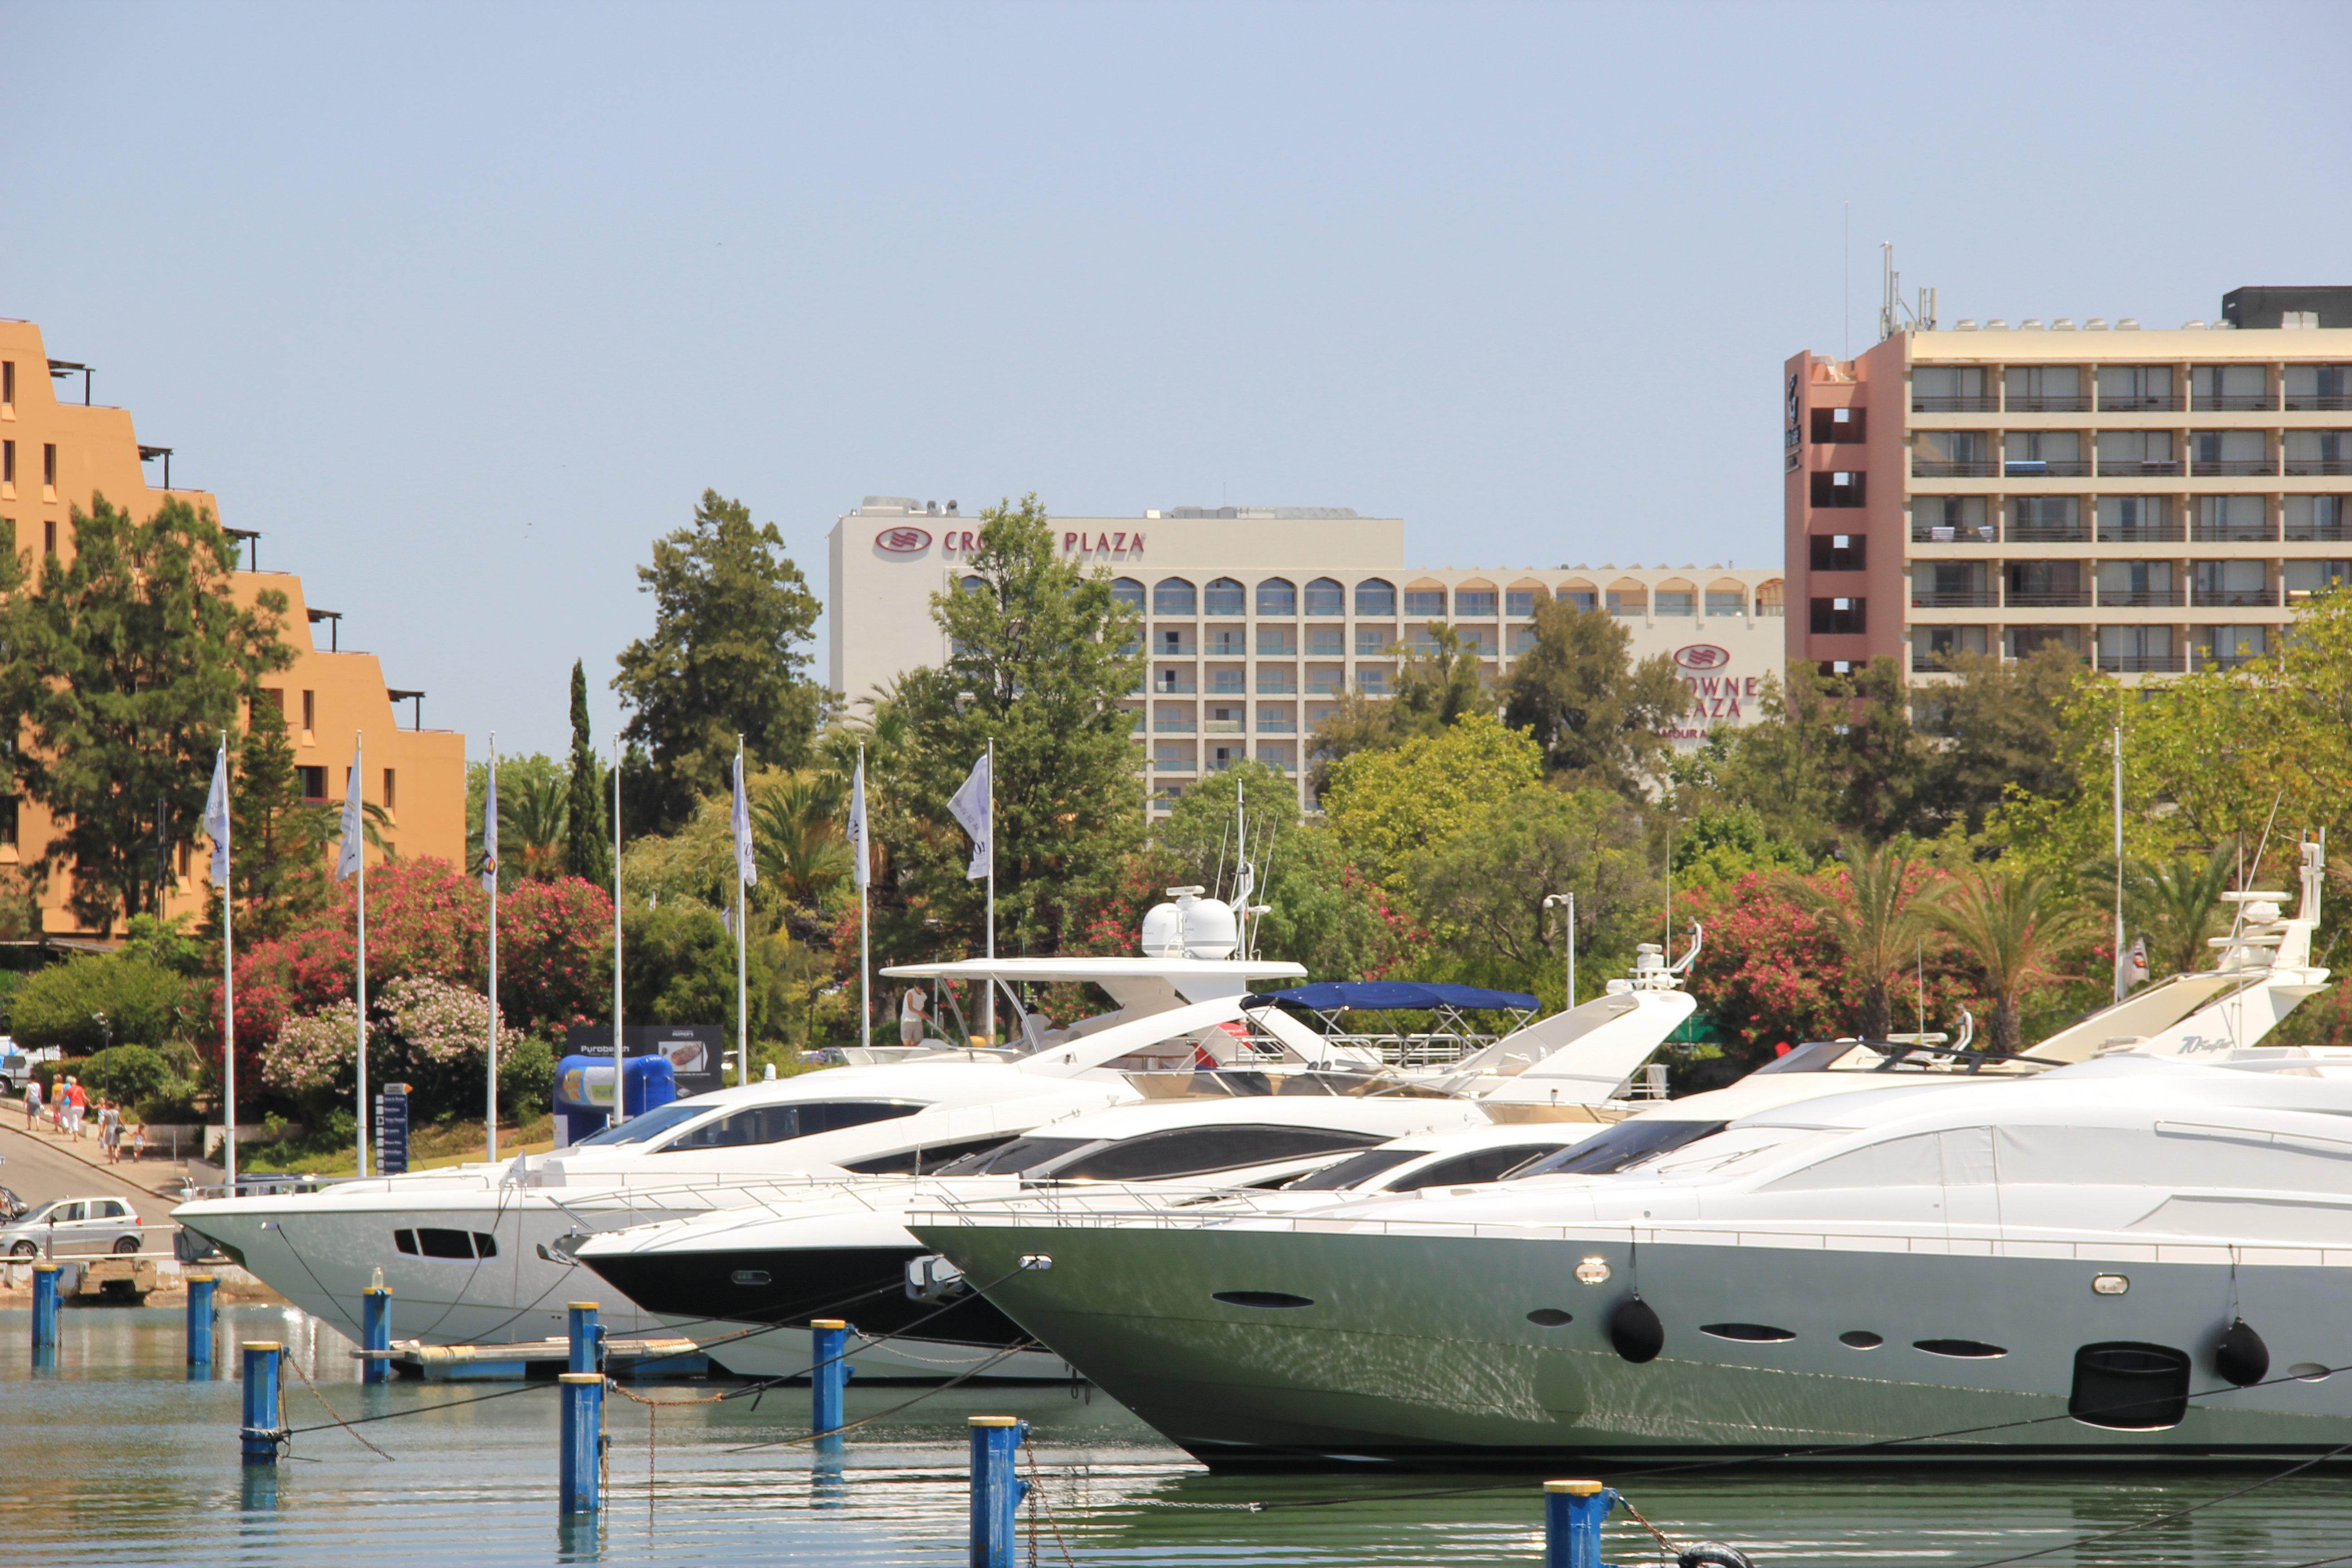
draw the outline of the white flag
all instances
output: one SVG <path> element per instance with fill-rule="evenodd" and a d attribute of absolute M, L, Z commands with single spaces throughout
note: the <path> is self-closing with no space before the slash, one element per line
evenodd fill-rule
<path fill-rule="evenodd" d="M 209 874 L 215 888 L 226 887 L 228 879 L 230 850 L 230 813 L 229 781 L 225 742 L 219 752 L 204 817 L 204 828 L 214 841 Z"/>
<path fill-rule="evenodd" d="M 988 876 L 992 858 L 992 800 L 989 753 L 983 752 L 967 779 L 949 803 L 949 810 L 974 841 L 967 873 L 968 880 Z"/>
<path fill-rule="evenodd" d="M 496 763 L 494 755 L 488 763 L 483 826 L 483 856 L 480 869 L 481 885 L 486 892 L 496 893 L 499 851 L 498 835 L 499 813 L 496 782 Z"/>
<path fill-rule="evenodd" d="M 2116 982 L 2118 990 L 2126 991 L 2148 979 L 2150 974 L 2146 939 L 2142 936 L 2118 956 L 2116 965 Z"/>
<path fill-rule="evenodd" d="M 733 790 L 732 822 L 735 852 L 741 881 L 746 885 L 755 885 L 757 880 L 756 858 L 744 775 L 742 752 L 740 746 L 733 763 L 732 778 Z"/>
<path fill-rule="evenodd" d="M 356 748 L 348 774 L 347 796 L 341 820 L 341 848 L 334 877 L 338 880 L 345 879 L 360 868 L 363 844 L 363 826 L 362 791 L 362 775 L 361 752 Z"/>
<path fill-rule="evenodd" d="M 845 828 L 845 836 L 853 855 L 854 886 L 864 889 L 870 885 L 870 858 L 867 841 L 868 832 L 864 760 L 861 752 L 854 775 L 853 787 Z"/>

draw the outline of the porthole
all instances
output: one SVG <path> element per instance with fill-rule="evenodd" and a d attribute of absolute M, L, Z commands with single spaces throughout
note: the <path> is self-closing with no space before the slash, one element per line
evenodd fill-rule
<path fill-rule="evenodd" d="M 2317 1363 L 2303 1363 L 2294 1364 L 2287 1369 L 2287 1376 L 2297 1380 L 2315 1383 L 2326 1381 L 2334 1369 Z"/>
<path fill-rule="evenodd" d="M 1573 1321 L 1572 1314 L 1561 1310 L 1546 1308 L 1530 1311 L 1526 1315 L 1528 1321 L 1539 1327 L 1554 1328 L 1567 1325 Z"/>
<path fill-rule="evenodd" d="M 1213 1293 L 1213 1300 L 1228 1305 L 1264 1310 L 1286 1310 L 1308 1307 L 1314 1304 L 1313 1299 L 1288 1293 L 1267 1291 L 1238 1290 Z"/>
<path fill-rule="evenodd" d="M 1884 1344 L 1884 1336 L 1866 1331 L 1849 1331 L 1839 1335 L 1839 1342 L 1847 1347 L 1859 1350 L 1869 1350 L 1878 1348 Z"/>
<path fill-rule="evenodd" d="M 2008 1353 L 2005 1348 L 1968 1339 L 1948 1338 L 1915 1341 L 1914 1348 L 1927 1353 L 1954 1358 L 1975 1359 L 2000 1357 Z"/>
<path fill-rule="evenodd" d="M 739 1269 L 732 1272 L 731 1280 L 734 1285 L 740 1287 L 763 1287 L 769 1285 L 772 1278 L 769 1271 L 758 1269 Z"/>
<path fill-rule="evenodd" d="M 1797 1337 L 1793 1331 L 1769 1325 L 1742 1322 L 1725 1322 L 1701 1325 L 1700 1332 L 1717 1338 L 1748 1342 L 1779 1342 L 1791 1341 Z"/>

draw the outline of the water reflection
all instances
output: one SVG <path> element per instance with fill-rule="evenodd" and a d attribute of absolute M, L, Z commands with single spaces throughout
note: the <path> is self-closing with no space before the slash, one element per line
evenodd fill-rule
<path fill-rule="evenodd" d="M 558 1563 L 598 1563 L 603 1557 L 604 1525 L 601 1514 L 590 1515 L 559 1515 L 557 1527 Z"/>

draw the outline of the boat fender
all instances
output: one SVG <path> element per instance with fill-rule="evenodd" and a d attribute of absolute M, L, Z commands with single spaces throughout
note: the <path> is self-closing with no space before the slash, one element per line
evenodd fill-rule
<path fill-rule="evenodd" d="M 1649 1363 L 1661 1352 L 1665 1340 L 1662 1321 L 1655 1312 L 1636 1291 L 1623 1300 L 1612 1313 L 1607 1329 L 1611 1345 L 1623 1360 L 1635 1364 Z"/>
<path fill-rule="evenodd" d="M 1744 1552 L 1735 1547 L 1715 1542 L 1699 1542 L 1684 1549 L 1677 1557 L 1677 1568 L 1754 1568 L 1752 1562 Z"/>
<path fill-rule="evenodd" d="M 2242 1318 L 2235 1318 L 2215 1344 L 2214 1358 L 2217 1371 L 2228 1382 L 2241 1388 L 2264 1382 L 2269 1371 L 2270 1355 L 2263 1339 Z"/>

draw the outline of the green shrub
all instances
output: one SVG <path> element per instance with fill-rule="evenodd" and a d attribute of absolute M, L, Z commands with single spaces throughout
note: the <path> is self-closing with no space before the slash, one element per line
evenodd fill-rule
<path fill-rule="evenodd" d="M 10 1000 L 10 1019 L 19 1046 L 36 1047 L 56 1047 L 83 1057 L 116 1044 L 159 1046 L 184 1030 L 189 984 L 181 976 L 152 962 L 114 955 L 77 957 L 27 976 Z"/>
<path fill-rule="evenodd" d="M 555 1048 L 545 1039 L 530 1037 L 503 1045 L 499 1067 L 501 1121 L 510 1118 L 520 1122 L 546 1112 L 551 1108 L 556 1060 Z"/>
<path fill-rule="evenodd" d="M 143 1045 L 124 1045 L 100 1051 L 87 1061 L 80 1075 L 86 1087 L 123 1105 L 163 1095 L 173 1083 L 175 1075 L 162 1054 Z"/>

